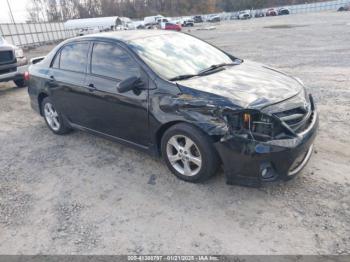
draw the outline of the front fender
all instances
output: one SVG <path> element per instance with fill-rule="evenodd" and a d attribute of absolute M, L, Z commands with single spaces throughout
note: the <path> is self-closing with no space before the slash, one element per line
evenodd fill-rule
<path fill-rule="evenodd" d="M 222 114 L 223 108 L 212 103 L 214 101 L 209 101 L 206 99 L 196 98 L 190 95 L 184 94 L 180 94 L 182 95 L 172 96 L 172 95 L 160 97 L 157 103 L 159 106 L 159 110 L 162 110 L 161 118 L 160 122 L 164 123 L 177 121 L 186 122 L 192 124 L 196 126 L 209 135 L 222 136 L 226 134 L 230 130 Z"/>

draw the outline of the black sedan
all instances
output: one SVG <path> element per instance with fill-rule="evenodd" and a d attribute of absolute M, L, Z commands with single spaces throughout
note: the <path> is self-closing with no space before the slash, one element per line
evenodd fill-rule
<path fill-rule="evenodd" d="M 74 129 L 83 130 L 146 151 L 153 155 L 162 156 L 170 170 L 179 178 L 192 182 L 203 181 L 213 175 L 222 163 L 228 183 L 257 186 L 264 182 L 293 178 L 305 165 L 310 158 L 318 124 L 318 118 L 312 96 L 307 93 L 301 81 L 262 64 L 242 60 L 194 37 L 180 32 L 153 31 L 129 31 L 104 33 L 70 39 L 62 43 L 49 53 L 43 61 L 31 66 L 27 75 L 32 108 L 42 115 L 52 132 L 59 135 L 65 134 Z"/>
<path fill-rule="evenodd" d="M 289 15 L 290 13 L 289 9 L 285 8 L 281 8 L 279 9 L 278 10 L 278 15 Z"/>

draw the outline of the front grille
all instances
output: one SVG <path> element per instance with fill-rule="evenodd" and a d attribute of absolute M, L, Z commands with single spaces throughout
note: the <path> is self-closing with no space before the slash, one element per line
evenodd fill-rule
<path fill-rule="evenodd" d="M 14 62 L 14 59 L 13 52 L 9 50 L 7 51 L 0 51 L 0 64 L 3 64 L 10 63 Z"/>
<path fill-rule="evenodd" d="M 294 131 L 296 132 L 300 132 L 306 128 L 309 122 L 311 113 L 310 108 L 311 107 L 298 107 L 296 108 L 290 109 L 285 111 L 274 113 L 275 117 L 276 116 L 286 124 Z"/>

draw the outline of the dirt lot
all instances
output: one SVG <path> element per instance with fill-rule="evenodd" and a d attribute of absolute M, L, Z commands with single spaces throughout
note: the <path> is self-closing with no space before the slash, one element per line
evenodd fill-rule
<path fill-rule="evenodd" d="M 350 85 L 350 13 L 319 13 L 314 14 L 256 19 L 249 21 L 235 21 L 222 23 L 213 30 L 191 30 L 192 33 L 217 45 L 241 58 L 254 60 L 271 65 L 303 79 L 316 99 L 320 113 L 320 129 L 315 148 L 315 154 L 306 169 L 293 181 L 266 186 L 256 189 L 226 185 L 222 173 L 203 184 L 190 184 L 178 180 L 169 172 L 161 161 L 129 148 L 80 132 L 75 132 L 66 136 L 55 136 L 48 129 L 42 119 L 31 110 L 26 89 L 12 88 L 13 84 L 1 85 L 0 94 L 0 254 L 119 254 L 144 253 L 198 254 L 202 253 L 219 254 L 350 254 Z M 45 53 L 46 48 L 35 50 L 37 54 Z"/>

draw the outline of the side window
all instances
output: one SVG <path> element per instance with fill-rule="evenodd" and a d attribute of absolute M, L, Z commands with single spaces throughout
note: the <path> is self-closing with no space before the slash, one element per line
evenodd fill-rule
<path fill-rule="evenodd" d="M 61 50 L 60 61 L 60 69 L 67 70 L 84 73 L 86 71 L 87 57 L 88 53 L 89 45 L 88 43 L 73 43 L 75 44 L 70 44 L 66 46 Z"/>
<path fill-rule="evenodd" d="M 134 76 L 139 76 L 140 74 L 139 68 L 135 61 L 124 51 L 116 45 L 104 43 L 95 43 L 93 49 L 92 54 L 91 69 L 91 73 L 97 75 L 103 76 L 120 80 L 123 80 L 129 77 Z"/>

